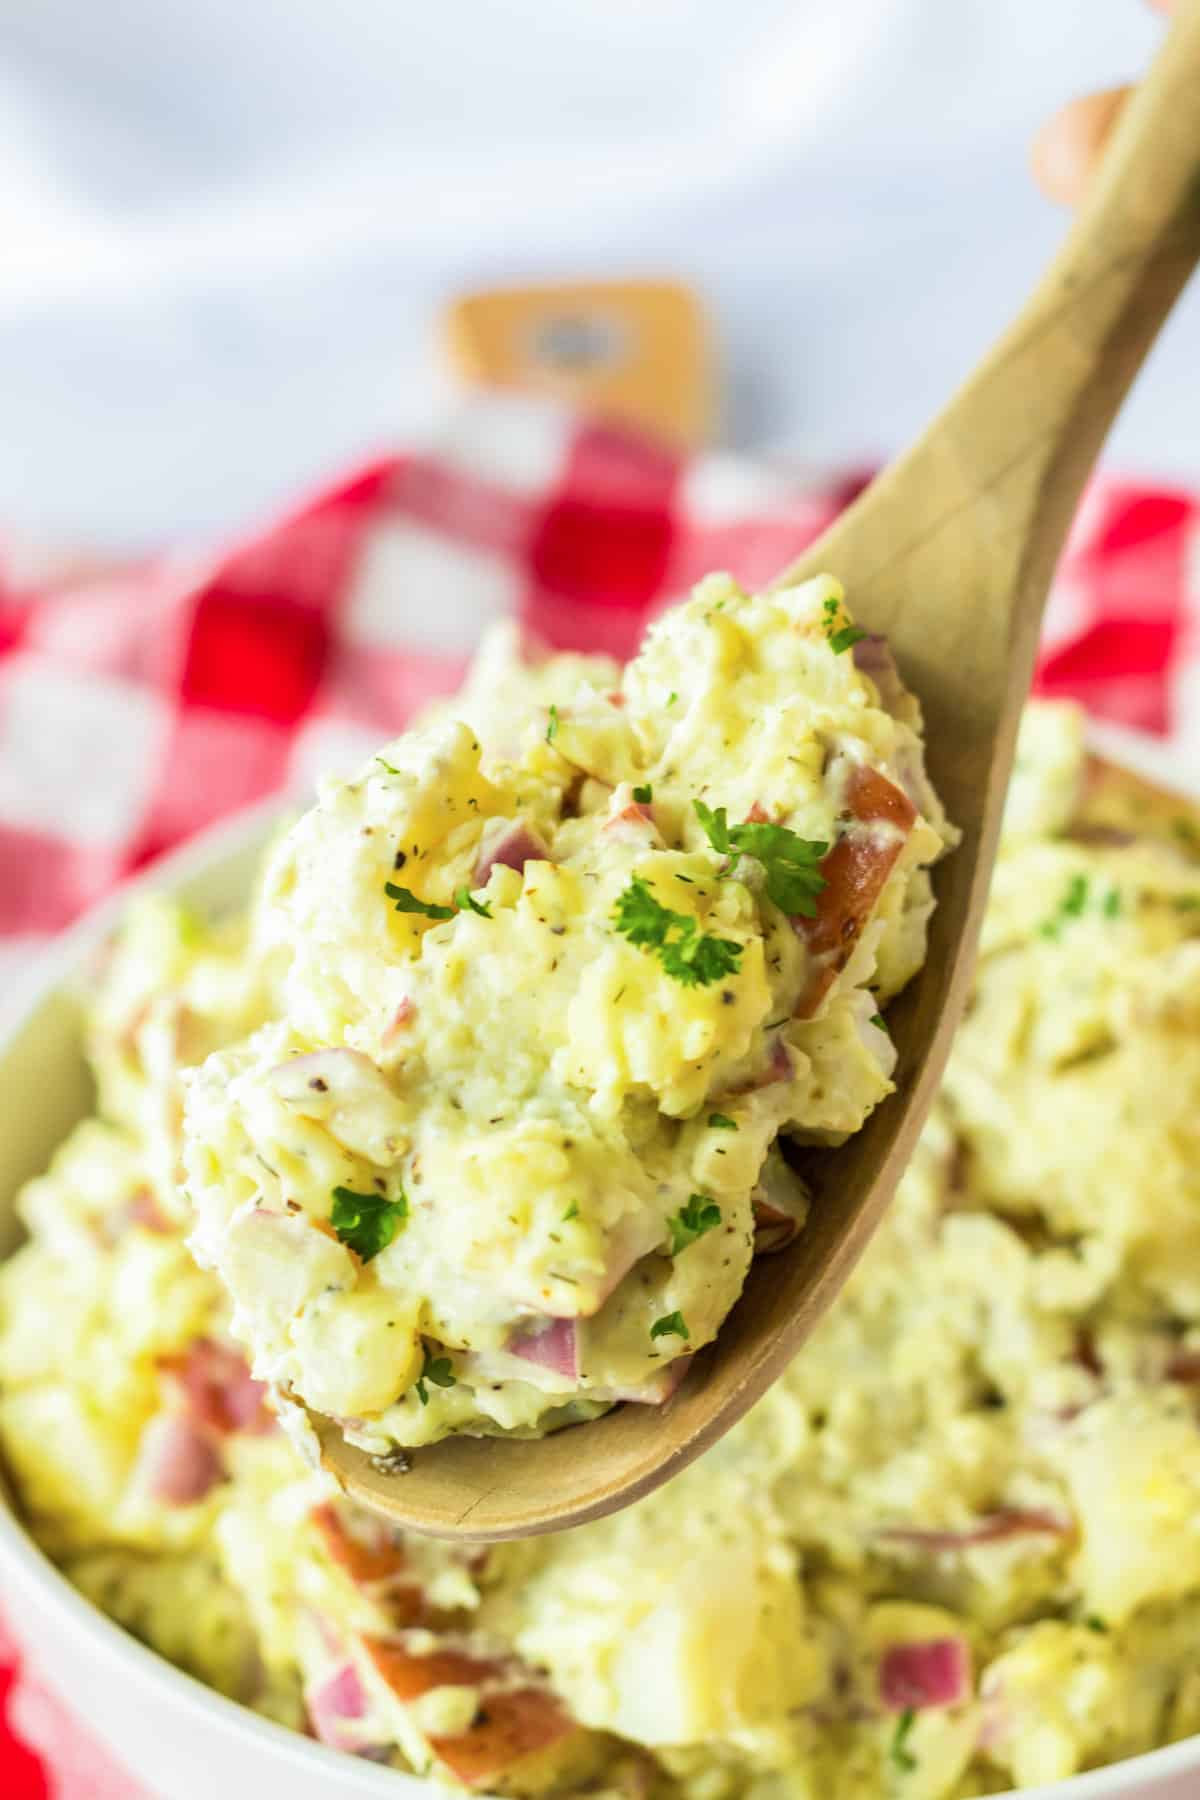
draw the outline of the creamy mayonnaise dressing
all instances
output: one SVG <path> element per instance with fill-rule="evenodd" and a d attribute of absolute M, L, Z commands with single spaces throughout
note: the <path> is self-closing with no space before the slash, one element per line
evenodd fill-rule
<path fill-rule="evenodd" d="M 19 1203 L 30 1240 L 0 1268 L 0 1447 L 29 1526 L 74 1582 L 132 1632 L 215 1687 L 349 1752 L 487 1793 L 649 1800 L 957 1800 L 1056 1779 L 1200 1730 L 1194 1648 L 1200 1629 L 1200 1189 L 1200 832 L 1184 807 L 1158 806 L 1087 769 L 1077 714 L 1039 705 L 1027 714 L 974 991 L 940 1098 L 877 1239 L 801 1356 L 731 1435 L 678 1479 L 612 1519 L 485 1553 L 398 1534 L 344 1505 L 277 1429 L 235 1339 L 223 1287 L 188 1256 L 178 1182 L 181 1080 L 187 1069 L 282 1017 L 287 963 L 242 927 L 214 930 L 161 900 L 133 912 L 100 979 L 88 1031 L 100 1116 L 81 1125 Z M 567 707 L 574 693 L 554 662 L 518 673 L 522 705 Z M 790 1180 L 770 1154 L 759 1204 L 786 1231 Z"/>
<path fill-rule="evenodd" d="M 717 576 L 657 623 L 622 678 L 572 659 L 508 679 L 489 651 L 495 685 L 525 699 L 524 715 L 509 709 L 495 748 L 477 725 L 447 713 L 389 745 L 351 780 L 330 782 L 271 857 L 253 926 L 257 952 L 286 966 L 279 1012 L 187 1078 L 184 1169 L 197 1220 L 192 1247 L 226 1285 L 257 1376 L 342 1423 L 350 1439 L 378 1452 L 460 1432 L 540 1432 L 624 1402 L 660 1403 L 736 1302 L 757 1246 L 777 1246 L 802 1222 L 808 1196 L 775 1141 L 840 1144 L 891 1089 L 894 1052 L 880 1009 L 921 963 L 930 899 L 926 870 L 952 836 L 923 772 L 919 714 L 882 647 L 854 627 L 829 577 L 754 598 Z"/>

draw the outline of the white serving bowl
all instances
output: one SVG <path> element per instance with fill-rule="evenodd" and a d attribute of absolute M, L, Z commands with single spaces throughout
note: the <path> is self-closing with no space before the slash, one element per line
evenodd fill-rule
<path fill-rule="evenodd" d="M 10 1628 L 79 1716 L 158 1800 L 213 1800 L 213 1796 L 329 1800 L 330 1793 L 389 1800 L 432 1800 L 448 1790 L 338 1753 L 262 1719 L 185 1675 L 122 1631 L 70 1586 L 0 1502 L 0 1603 Z M 45 1167 L 57 1145 L 91 1106 L 89 1080 L 81 1052 L 77 997 L 92 955 L 133 895 L 149 887 L 179 894 L 202 910 L 232 909 L 241 904 L 278 807 L 239 816 L 159 863 L 57 941 L 22 988 L 21 999 L 0 1004 L 0 1255 L 9 1253 L 19 1238 L 12 1203 L 21 1183 Z M 1021 1800 L 1197 1800 L 1200 1795 L 1200 1736 L 1051 1786 L 1023 1790 Z M 1108 730 L 1094 733 L 1095 748 L 1152 779 L 1197 791 L 1197 777 L 1147 740 Z"/>

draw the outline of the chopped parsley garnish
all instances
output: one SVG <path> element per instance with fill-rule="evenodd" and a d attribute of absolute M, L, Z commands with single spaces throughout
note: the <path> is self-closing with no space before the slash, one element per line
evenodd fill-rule
<path fill-rule="evenodd" d="M 1086 1617 L 1084 1623 L 1087 1629 L 1097 1634 L 1107 1634 L 1109 1629 L 1104 1619 L 1094 1614 Z"/>
<path fill-rule="evenodd" d="M 1121 894 L 1117 888 L 1111 888 L 1105 897 L 1103 904 L 1104 915 L 1109 918 L 1115 918 L 1120 915 L 1122 908 Z"/>
<path fill-rule="evenodd" d="M 739 1130 L 736 1121 L 719 1112 L 712 1112 L 708 1118 L 708 1124 L 710 1128 L 726 1130 Z"/>
<path fill-rule="evenodd" d="M 869 1022 L 878 1029 L 889 1035 L 890 1031 L 884 1016 L 880 1013 L 876 1012 L 871 1017 Z"/>
<path fill-rule="evenodd" d="M 841 602 L 837 597 L 831 596 L 824 601 L 822 624 L 825 636 L 834 654 L 838 656 L 868 635 L 865 630 L 852 624 L 837 625 L 841 612 Z"/>
<path fill-rule="evenodd" d="M 677 691 L 672 690 L 667 700 L 666 705 L 668 709 L 674 706 L 678 699 L 678 695 Z"/>
<path fill-rule="evenodd" d="M 1173 902 L 1175 910 L 1185 912 L 1200 910 L 1200 893 L 1184 894 L 1175 896 Z"/>
<path fill-rule="evenodd" d="M 577 1201 L 572 1201 L 562 1216 L 562 1222 L 569 1222 L 580 1215 Z"/>
<path fill-rule="evenodd" d="M 641 784 L 634 787 L 632 791 L 634 801 L 639 804 L 648 805 L 652 803 L 653 791 L 651 784 Z"/>
<path fill-rule="evenodd" d="M 889 1759 L 896 1768 L 907 1774 L 916 1768 L 917 1760 L 907 1746 L 907 1741 L 911 1733 L 915 1720 L 915 1710 L 907 1707 L 899 1717 L 888 1751 Z"/>
<path fill-rule="evenodd" d="M 829 843 L 804 839 L 784 826 L 750 821 L 730 826 L 724 806 L 713 810 L 697 798 L 692 804 L 713 849 L 729 858 L 728 874 L 733 875 L 743 854 L 748 854 L 760 862 L 764 870 L 767 896 L 788 915 L 816 916 L 815 898 L 826 885 L 818 865 L 829 849 Z"/>
<path fill-rule="evenodd" d="M 1071 879 L 1056 913 L 1040 926 L 1040 935 L 1054 940 L 1059 937 L 1063 926 L 1068 919 L 1081 917 L 1084 912 L 1088 901 L 1089 884 L 1086 875 L 1077 873 Z"/>
<path fill-rule="evenodd" d="M 669 1335 L 676 1335 L 687 1341 L 691 1335 L 682 1314 L 677 1310 L 656 1320 L 650 1328 L 650 1339 L 655 1339 Z"/>
<path fill-rule="evenodd" d="M 409 914 L 418 914 L 434 920 L 446 920 L 454 917 L 456 908 L 452 906 L 445 906 L 423 901 L 408 888 L 388 881 L 384 889 L 386 896 L 394 902 L 395 909 L 398 913 Z"/>
<path fill-rule="evenodd" d="M 417 1395 L 422 1406 L 427 1406 L 429 1397 L 426 1384 L 431 1381 L 435 1386 L 446 1389 L 456 1385 L 456 1380 L 449 1357 L 431 1357 L 427 1346 L 423 1346 L 423 1368 L 415 1384 Z"/>
<path fill-rule="evenodd" d="M 719 1225 L 722 1219 L 721 1209 L 709 1196 L 693 1193 L 678 1214 L 670 1216 L 667 1221 L 672 1236 L 671 1253 L 675 1257 L 705 1234 Z"/>
<path fill-rule="evenodd" d="M 392 1242 L 398 1226 L 408 1215 L 407 1199 L 402 1188 L 398 1199 L 390 1200 L 386 1195 L 375 1192 L 360 1193 L 345 1187 L 334 1187 L 331 1214 L 331 1224 L 339 1240 L 358 1255 L 364 1263 L 369 1262 Z"/>
<path fill-rule="evenodd" d="M 408 888 L 388 882 L 384 890 L 387 897 L 393 901 L 397 912 L 408 914 L 418 914 L 440 922 L 452 918 L 460 911 L 470 910 L 482 917 L 489 918 L 493 916 L 489 906 L 474 899 L 467 887 L 463 886 L 454 891 L 453 904 L 449 906 L 423 901 Z"/>
<path fill-rule="evenodd" d="M 556 705 L 550 704 L 548 711 L 548 721 L 545 733 L 545 741 L 549 744 L 553 743 L 558 731 L 559 723 L 559 717 Z"/>
<path fill-rule="evenodd" d="M 388 773 L 395 776 L 399 776 L 401 772 L 398 768 L 391 764 L 381 755 L 377 755 L 375 759 L 383 768 Z"/>
<path fill-rule="evenodd" d="M 658 957 L 666 973 L 686 986 L 707 986 L 731 974 L 738 974 L 743 945 L 700 931 L 696 919 L 661 906 L 644 879 L 635 875 L 618 898 L 612 917 L 616 928 L 633 944 Z"/>
<path fill-rule="evenodd" d="M 493 915 L 489 906 L 474 899 L 467 887 L 463 886 L 454 891 L 454 907 L 459 911 L 469 910 L 482 917 L 490 919 Z"/>

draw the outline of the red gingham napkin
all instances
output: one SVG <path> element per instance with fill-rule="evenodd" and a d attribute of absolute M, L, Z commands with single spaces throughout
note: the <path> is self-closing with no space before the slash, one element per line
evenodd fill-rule
<path fill-rule="evenodd" d="M 649 614 L 711 569 L 728 569 L 747 586 L 766 580 L 797 553 L 856 491 L 861 481 L 813 482 L 715 455 L 689 461 L 610 428 L 575 421 L 538 402 L 487 400 L 465 406 L 434 446 L 369 464 L 266 530 L 202 558 L 170 558 L 129 571 L 30 578 L 0 540 L 0 991 L 10 993 L 31 952 L 131 870 L 231 810 L 365 755 L 433 696 L 453 689 L 485 623 L 511 613 L 551 646 L 631 653 Z M 1200 498 L 1106 479 L 1093 486 L 1080 513 L 1048 613 L 1039 688 L 1080 698 L 1099 716 L 1191 744 L 1200 766 Z M 95 1751 L 59 1704 L 24 1671 L 15 1682 L 17 1722 L 36 1759 L 0 1726 L 0 1791 L 7 1800 L 141 1800 L 137 1784 Z"/>

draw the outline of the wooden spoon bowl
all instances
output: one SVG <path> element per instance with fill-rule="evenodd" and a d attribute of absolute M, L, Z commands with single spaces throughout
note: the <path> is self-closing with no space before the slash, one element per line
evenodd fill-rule
<path fill-rule="evenodd" d="M 534 1440 L 456 1438 L 413 1453 L 403 1474 L 347 1445 L 333 1423 L 314 1418 L 325 1462 L 352 1498 L 401 1525 L 438 1536 L 492 1541 L 576 1525 L 626 1506 L 682 1469 L 733 1425 L 778 1375 L 839 1291 L 896 1188 L 936 1089 L 965 999 L 993 861 L 1018 720 L 1031 678 L 1041 613 L 1063 538 L 1100 444 L 1144 357 L 1200 255 L 1200 2 L 1184 8 L 1152 71 L 1127 108 L 1087 201 L 1058 256 L 1016 322 L 919 442 L 878 480 L 787 573 L 787 579 L 828 570 L 843 580 L 855 618 L 889 637 L 903 676 L 925 708 L 929 772 L 964 842 L 936 873 L 937 905 L 924 970 L 888 1012 L 898 1050 L 897 1091 L 844 1147 L 811 1158 L 815 1201 L 807 1227 L 790 1250 L 755 1262 L 740 1301 L 673 1399 L 662 1407 L 626 1405 L 593 1423 Z"/>

